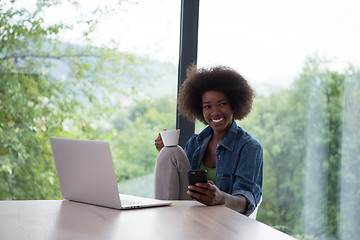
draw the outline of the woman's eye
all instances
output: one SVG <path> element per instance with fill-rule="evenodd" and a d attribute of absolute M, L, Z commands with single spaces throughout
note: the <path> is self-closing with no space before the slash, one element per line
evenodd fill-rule
<path fill-rule="evenodd" d="M 222 102 L 224 103 L 220 103 L 219 106 L 223 106 L 227 104 L 228 103 Z"/>
<path fill-rule="evenodd" d="M 203 106 L 204 109 L 209 109 L 211 107 L 208 105 Z"/>

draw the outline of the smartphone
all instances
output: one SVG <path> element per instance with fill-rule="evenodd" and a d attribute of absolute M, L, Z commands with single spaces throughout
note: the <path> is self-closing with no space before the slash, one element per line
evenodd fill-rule
<path fill-rule="evenodd" d="M 187 173 L 188 177 L 189 185 L 195 185 L 197 183 L 207 183 L 207 171 L 205 170 L 189 170 Z M 203 195 L 205 195 L 201 193 L 193 190 L 190 190 L 190 191 Z"/>

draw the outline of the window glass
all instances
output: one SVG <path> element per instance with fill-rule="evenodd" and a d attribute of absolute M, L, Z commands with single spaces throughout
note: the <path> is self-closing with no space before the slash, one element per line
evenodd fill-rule
<path fill-rule="evenodd" d="M 256 219 L 301 239 L 355 239 L 359 237 L 359 200 L 360 182 L 356 176 L 360 171 L 359 147 L 359 120 L 360 93 L 359 89 L 360 39 L 360 5 L 358 1 L 287 1 L 283 0 L 267 1 L 200 1 L 198 66 L 209 67 L 215 65 L 228 65 L 246 77 L 256 92 L 252 113 L 238 124 L 260 141 L 264 149 L 264 166 L 263 199 Z M 196 131 L 200 132 L 204 126 L 197 126 Z"/>
<path fill-rule="evenodd" d="M 0 2 L 1 19 L 0 32 L 0 158 L 0 199 L 61 199 L 56 172 L 51 151 L 49 138 L 53 136 L 70 138 L 91 139 L 108 141 L 110 145 L 120 192 L 152 197 L 153 193 L 152 175 L 157 152 L 153 144 L 158 132 L 164 128 L 175 128 L 176 109 L 177 67 L 179 49 L 180 1 L 151 0 L 69 1 L 4 0 Z"/>

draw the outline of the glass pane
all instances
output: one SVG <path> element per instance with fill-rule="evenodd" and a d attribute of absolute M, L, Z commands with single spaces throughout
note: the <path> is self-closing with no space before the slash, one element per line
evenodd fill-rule
<path fill-rule="evenodd" d="M 175 128 L 176 108 L 177 68 L 179 41 L 180 1 L 149 0 L 137 1 L 91 1 L 87 0 L 73 1 L 28 1 L 1 1 L 0 52 L 1 75 L 0 82 L 0 168 L 1 173 L 0 190 L 0 199 L 52 199 L 61 198 L 49 140 L 51 136 L 71 138 L 92 139 L 108 141 L 110 145 L 120 192 L 152 197 L 153 193 L 152 175 L 157 152 L 153 144 L 158 132 L 164 128 Z M 126 183 L 131 180 L 131 189 Z"/>
<path fill-rule="evenodd" d="M 244 121 L 237 123 L 253 135 L 261 142 L 264 149 L 264 167 L 263 200 L 256 219 L 301 239 L 357 239 L 359 235 L 359 207 L 356 203 L 360 200 L 358 175 L 360 171 L 359 146 L 359 127 L 360 93 L 359 89 L 360 39 L 360 5 L 358 1 L 287 1 L 283 0 L 267 1 L 200 1 L 199 38 L 198 65 L 202 67 L 217 65 L 226 65 L 232 67 L 246 77 L 257 93 L 251 114 Z M 196 132 L 200 131 L 203 126 L 198 126 Z"/>

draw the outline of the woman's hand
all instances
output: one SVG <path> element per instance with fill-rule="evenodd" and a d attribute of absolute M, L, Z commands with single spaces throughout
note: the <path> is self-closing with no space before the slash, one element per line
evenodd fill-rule
<path fill-rule="evenodd" d="M 209 206 L 216 205 L 220 205 L 224 204 L 227 207 L 236 211 L 240 213 L 244 213 L 247 209 L 247 202 L 246 198 L 242 195 L 231 195 L 220 190 L 217 187 L 212 181 L 208 181 L 208 183 L 196 183 L 195 186 L 189 186 L 188 189 L 187 194 L 194 198 L 196 200 L 204 204 Z M 199 192 L 203 194 L 195 193 L 189 190 L 194 190 Z"/>
<path fill-rule="evenodd" d="M 209 180 L 208 183 L 196 183 L 195 186 L 191 186 L 191 184 L 188 188 L 190 189 L 187 191 L 187 194 L 194 198 L 196 200 L 204 204 L 209 206 L 214 205 L 218 205 L 223 204 L 225 203 L 224 198 L 224 192 L 220 191 L 217 187 L 213 182 Z M 192 192 L 192 191 L 189 190 L 194 190 L 198 192 L 203 193 L 201 194 Z"/>
<path fill-rule="evenodd" d="M 161 137 L 160 133 L 159 133 L 157 138 L 155 139 L 155 143 L 154 143 L 157 150 L 160 152 L 160 151 L 164 146 L 164 144 Z"/>

